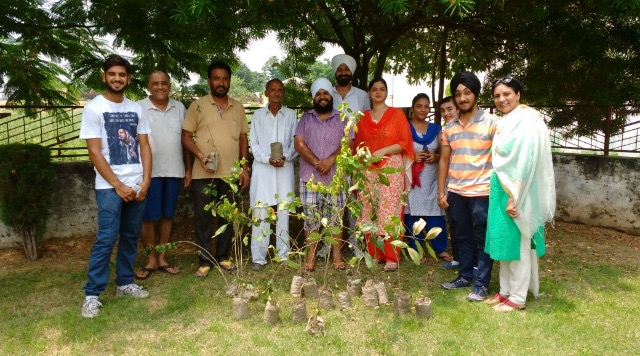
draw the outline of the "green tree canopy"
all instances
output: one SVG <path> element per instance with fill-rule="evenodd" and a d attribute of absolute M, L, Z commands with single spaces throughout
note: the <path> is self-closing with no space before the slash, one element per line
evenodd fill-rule
<path fill-rule="evenodd" d="M 244 69 L 238 65 L 234 50 L 245 49 L 251 40 L 264 37 L 268 31 L 274 31 L 287 56 L 263 75 L 269 77 L 276 73 L 304 79 L 327 44 L 337 45 L 358 61 L 358 68 L 354 74 L 355 84 L 364 87 L 368 79 L 388 71 L 399 73 L 406 70 L 410 81 L 428 80 L 442 89 L 447 79 L 460 70 L 485 71 L 490 79 L 510 74 L 521 78 L 525 85 L 525 97 L 530 103 L 556 105 L 580 103 L 595 104 L 624 104 L 640 102 L 640 68 L 637 64 L 640 42 L 640 0 L 576 0 L 569 2 L 551 2 L 547 0 L 366 0 L 354 2 L 339 0 L 162 0 L 154 1 L 132 0 L 91 1 L 71 0 L 6 0 L 0 18 L 0 81 L 11 102 L 29 105 L 73 103 L 81 86 L 101 90 L 100 65 L 106 55 L 114 51 L 104 39 L 113 38 L 113 47 L 133 53 L 135 88 L 143 88 L 145 75 L 155 68 L 166 70 L 177 82 L 186 82 L 190 73 L 203 74 L 209 61 L 215 57 L 233 63 L 239 75 Z M 579 115 L 587 130 L 602 129 L 596 115 Z M 245 87 L 253 87 L 254 77 L 242 77 Z M 565 114 L 564 121 L 556 114 L 557 123 L 564 123 L 576 116 Z"/>

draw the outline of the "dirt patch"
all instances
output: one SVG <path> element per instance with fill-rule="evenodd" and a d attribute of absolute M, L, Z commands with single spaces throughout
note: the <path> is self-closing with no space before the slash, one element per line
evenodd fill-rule
<path fill-rule="evenodd" d="M 557 254 L 564 254 L 577 257 L 586 262 L 602 262 L 612 265 L 632 263 L 640 264 L 640 236 L 629 235 L 619 231 L 592 226 L 560 222 L 556 222 L 554 227 L 548 228 L 547 235 L 548 254 L 543 258 L 553 264 L 553 256 Z M 49 239 L 40 243 L 39 250 L 41 258 L 35 261 L 28 261 L 20 247 L 0 249 L 0 272 L 22 267 L 26 268 L 35 267 L 41 264 L 46 264 L 50 265 L 53 260 L 64 259 L 66 263 L 80 262 L 86 264 L 95 236 L 70 239 Z M 171 241 L 193 241 L 194 229 L 192 222 L 182 222 L 174 226 Z M 175 255 L 190 255 L 195 254 L 195 247 L 185 244 L 179 244 L 177 250 L 171 253 Z"/>
<path fill-rule="evenodd" d="M 549 254 L 542 258 L 552 259 L 554 255 L 562 254 L 579 258 L 585 263 L 590 262 L 594 262 L 605 263 L 610 265 L 627 264 L 631 262 L 636 264 L 640 263 L 640 236 L 631 235 L 615 230 L 585 225 L 557 222 L 554 228 L 548 229 L 547 243 Z"/>

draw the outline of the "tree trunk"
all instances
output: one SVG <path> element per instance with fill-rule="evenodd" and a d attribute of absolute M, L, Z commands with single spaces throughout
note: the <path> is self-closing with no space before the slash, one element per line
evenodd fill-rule
<path fill-rule="evenodd" d="M 440 51 L 440 61 L 439 66 L 440 64 L 439 73 L 440 77 L 439 81 L 439 85 L 438 104 L 444 97 L 444 87 L 445 77 L 446 63 L 447 57 L 446 48 L 448 40 L 448 28 L 445 26 L 442 36 Z M 440 112 L 440 110 L 436 110 L 436 117 L 435 122 L 440 125 L 442 122 Z"/>
<path fill-rule="evenodd" d="M 23 247 L 26 257 L 30 260 L 37 260 L 38 256 L 37 244 L 33 229 L 32 227 L 24 227 L 22 230 L 23 237 L 22 242 Z"/>

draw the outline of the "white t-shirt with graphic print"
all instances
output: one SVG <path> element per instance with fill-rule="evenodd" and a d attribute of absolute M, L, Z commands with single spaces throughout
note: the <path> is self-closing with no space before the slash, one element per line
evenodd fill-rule
<path fill-rule="evenodd" d="M 84 106 L 82 117 L 80 135 L 81 139 L 102 138 L 101 152 L 115 174 L 122 183 L 128 186 L 132 186 L 142 181 L 143 170 L 140 155 L 138 134 L 149 134 L 151 131 L 142 109 L 140 105 L 126 98 L 122 102 L 118 103 L 107 100 L 103 95 L 99 95 Z M 114 188 L 96 171 L 95 189 L 109 189 Z"/>

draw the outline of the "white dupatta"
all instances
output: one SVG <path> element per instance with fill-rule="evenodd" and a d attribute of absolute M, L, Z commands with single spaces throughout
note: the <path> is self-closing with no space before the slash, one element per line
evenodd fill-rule
<path fill-rule="evenodd" d="M 514 220 L 523 236 L 533 236 L 537 229 L 546 222 L 553 220 L 556 204 L 555 182 L 551 151 L 551 146 L 548 130 L 540 113 L 525 105 L 521 105 L 497 121 L 496 133 L 493 141 L 492 158 L 493 167 L 503 187 L 513 199 L 520 214 Z"/>

